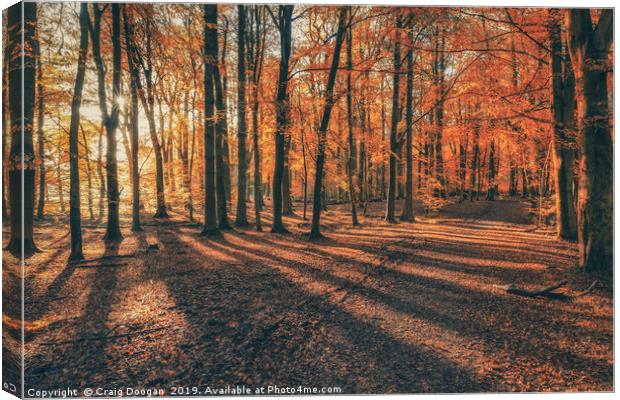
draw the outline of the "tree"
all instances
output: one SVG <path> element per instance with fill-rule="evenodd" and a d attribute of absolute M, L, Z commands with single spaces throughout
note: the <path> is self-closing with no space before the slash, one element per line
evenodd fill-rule
<path fill-rule="evenodd" d="M 552 105 L 553 109 L 554 129 L 552 140 L 554 155 L 556 202 L 557 216 L 557 232 L 560 237 L 569 240 L 577 240 L 577 216 L 574 201 L 573 183 L 575 152 L 575 144 L 576 128 L 574 119 L 575 115 L 575 79 L 570 57 L 563 53 L 564 44 L 562 38 L 562 28 L 561 11 L 557 9 L 549 9 L 549 37 L 551 52 Z"/>
<path fill-rule="evenodd" d="M 411 25 L 407 28 L 408 44 L 406 56 L 407 63 L 406 86 L 406 140 L 405 144 L 406 170 L 405 198 L 401 218 L 402 221 L 412 222 L 414 220 L 413 207 L 413 157 L 412 153 L 413 141 L 412 133 L 413 123 L 413 69 L 414 65 L 412 48 L 413 46 L 413 29 Z"/>
<path fill-rule="evenodd" d="M 5 167 L 7 158 L 6 153 L 7 142 L 8 138 L 7 134 L 9 122 L 8 107 L 9 109 L 8 70 L 9 63 L 8 61 L 10 57 L 10 46 L 3 41 L 3 57 L 2 80 L 2 184 L 2 215 L 3 219 L 8 220 L 9 217 L 8 206 L 6 199 L 7 188 L 6 183 L 6 175 L 7 175 Z M 5 33 L 4 40 L 6 41 L 7 36 Z"/>
<path fill-rule="evenodd" d="M 94 23 L 89 26 L 92 43 L 93 56 L 97 69 L 99 105 L 106 134 L 106 175 L 108 210 L 106 232 L 104 236 L 104 240 L 113 242 L 122 240 L 119 217 L 119 199 L 116 132 L 119 122 L 119 108 L 118 101 L 120 97 L 121 75 L 120 18 L 119 5 L 116 3 L 112 4 L 112 29 L 113 63 L 112 108 L 110 114 L 108 110 L 105 79 L 105 66 L 101 54 L 100 44 L 101 18 L 107 6 L 94 3 Z"/>
<path fill-rule="evenodd" d="M 326 136 L 332 109 L 335 103 L 334 90 L 334 86 L 338 69 L 340 54 L 346 28 L 346 24 L 347 6 L 342 6 L 339 13 L 338 26 L 336 41 L 332 58 L 332 63 L 329 72 L 326 89 L 324 109 L 318 134 L 319 138 L 316 160 L 314 189 L 313 190 L 313 211 L 310 238 L 317 238 L 322 236 L 320 232 L 320 216 L 322 208 L 321 194 L 323 186 L 322 183 L 324 171 L 325 156 Z"/>
<path fill-rule="evenodd" d="M 400 30 L 402 26 L 402 20 L 400 15 L 396 15 L 396 21 L 393 58 L 393 85 L 392 108 L 390 139 L 389 166 L 389 178 L 386 214 L 386 221 L 392 223 L 396 222 L 395 217 L 396 178 L 396 157 L 398 149 L 398 143 L 397 133 L 399 118 L 399 85 L 401 61 L 400 52 Z"/>
<path fill-rule="evenodd" d="M 138 89 L 140 86 L 140 79 L 133 53 L 132 26 L 130 25 L 127 13 L 127 4 L 123 5 L 123 15 L 125 39 L 128 66 L 130 73 L 130 118 L 131 140 L 131 162 L 132 204 L 132 231 L 142 231 L 140 220 L 140 177 L 138 161 L 139 144 L 139 122 Z"/>
<path fill-rule="evenodd" d="M 201 235 L 207 236 L 211 236 L 219 234 L 217 226 L 215 181 L 215 118 L 214 80 L 213 71 L 217 64 L 217 5 L 212 4 L 203 6 L 204 10 L 204 113 L 204 164 L 205 174 L 204 225 Z"/>
<path fill-rule="evenodd" d="M 435 191 L 435 195 L 439 195 L 443 198 L 446 197 L 444 177 L 443 142 L 444 117 L 445 89 L 445 72 L 446 68 L 445 51 L 445 30 L 436 31 L 435 38 L 435 49 L 434 72 L 437 99 L 434 111 L 434 120 L 436 130 L 434 156 L 435 154 L 435 175 L 438 182 L 439 188 Z"/>
<path fill-rule="evenodd" d="M 289 61 L 291 50 L 291 34 L 293 5 L 283 5 L 278 7 L 278 14 L 277 18 L 271 13 L 271 9 L 267 8 L 271 15 L 279 31 L 280 37 L 280 59 L 276 98 L 276 120 L 275 143 L 275 157 L 273 179 L 273 221 L 271 231 L 275 233 L 288 233 L 282 222 L 282 187 L 284 167 L 285 136 L 289 123 L 289 98 L 287 90 L 288 86 L 288 77 Z"/>
<path fill-rule="evenodd" d="M 164 178 L 164 157 L 163 155 L 165 142 L 159 140 L 156 129 L 155 120 L 155 84 L 153 76 L 154 71 L 153 60 L 153 25 L 152 16 L 146 14 L 143 19 L 144 20 L 145 34 L 144 43 L 145 41 L 144 58 L 141 53 L 135 46 L 135 42 L 132 47 L 133 55 L 136 61 L 140 66 L 145 78 L 146 90 L 146 94 L 143 86 L 139 84 L 137 89 L 141 102 L 146 114 L 149 127 L 149 133 L 155 155 L 156 175 L 156 193 L 157 209 L 154 218 L 168 218 L 165 195 Z M 140 82 L 140 79 L 136 79 L 136 83 Z"/>
<path fill-rule="evenodd" d="M 347 47 L 346 53 L 347 71 L 347 91 L 346 95 L 347 107 L 348 146 L 347 174 L 348 182 L 349 196 L 351 203 L 351 210 L 352 226 L 359 226 L 355 202 L 355 189 L 353 183 L 353 173 L 355 166 L 355 150 L 353 132 L 352 94 L 351 80 L 352 68 L 352 28 L 347 29 L 346 39 Z"/>
<path fill-rule="evenodd" d="M 495 183 L 496 179 L 496 172 L 495 165 L 496 167 L 495 146 L 495 140 L 491 139 L 489 155 L 488 178 L 488 184 L 486 200 L 489 201 L 495 201 L 496 189 Z"/>
<path fill-rule="evenodd" d="M 613 155 L 608 98 L 607 79 L 609 51 L 613 36 L 613 9 L 602 9 L 598 24 L 594 27 L 589 9 L 572 9 L 566 11 L 567 40 L 575 75 L 579 122 L 579 141 L 581 152 L 579 179 L 578 208 L 578 229 L 580 264 L 587 272 L 598 271 L 611 275 L 613 267 L 613 173 Z"/>
<path fill-rule="evenodd" d="M 213 76 L 215 88 L 216 104 L 217 113 L 216 126 L 215 151 L 216 163 L 216 192 L 219 221 L 218 225 L 219 229 L 224 230 L 231 228 L 228 220 L 226 185 L 226 180 L 225 176 L 227 169 L 225 166 L 227 163 L 224 151 L 228 128 L 225 104 L 225 95 L 220 74 L 220 69 L 217 62 L 213 66 Z M 215 40 L 215 60 L 217 61 L 219 51 L 218 40 Z"/>
<path fill-rule="evenodd" d="M 10 239 L 6 249 L 16 257 L 30 257 L 37 251 L 33 235 L 35 175 L 35 159 L 33 141 L 33 125 L 35 94 L 35 58 L 33 52 L 35 45 L 37 18 L 37 10 L 36 3 L 28 2 L 19 2 L 9 8 L 8 13 L 9 59 L 9 111 L 11 122 L 11 145 L 9 155 L 9 202 L 11 214 L 10 223 Z M 23 217 L 19 218 L 21 210 Z"/>
<path fill-rule="evenodd" d="M 252 127 L 253 165 L 254 172 L 253 176 L 254 198 L 254 202 L 256 226 L 256 231 L 262 231 L 261 216 L 260 214 L 263 200 L 261 190 L 260 152 L 258 119 L 259 115 L 259 97 L 260 81 L 262 73 L 266 34 L 264 31 L 265 20 L 265 10 L 263 6 L 254 6 L 252 10 L 250 28 L 248 31 L 248 62 L 251 72 L 252 94 Z"/>
<path fill-rule="evenodd" d="M 83 260 L 81 222 L 80 178 L 79 171 L 79 143 L 78 139 L 80 119 L 80 110 L 85 74 L 86 61 L 88 53 L 88 30 L 89 20 L 87 3 L 80 3 L 80 10 L 79 20 L 80 30 L 80 43 L 76 77 L 71 108 L 71 119 L 69 132 L 70 150 L 70 219 L 71 241 L 71 252 L 69 258 L 70 261 Z"/>
<path fill-rule="evenodd" d="M 46 174 L 45 163 L 45 150 L 44 121 L 45 112 L 44 101 L 44 91 L 42 65 L 41 44 L 38 38 L 36 40 L 35 53 L 37 69 L 36 75 L 37 87 L 37 140 L 39 164 L 39 179 L 37 211 L 37 219 L 43 220 L 45 217 L 44 211 L 45 207 L 45 178 Z"/>
<path fill-rule="evenodd" d="M 246 191 L 247 164 L 246 145 L 247 130 L 246 125 L 246 87 L 245 48 L 245 24 L 246 17 L 245 6 L 238 4 L 238 51 L 237 62 L 238 66 L 237 73 L 238 80 L 237 89 L 237 115 L 238 147 L 238 164 L 237 187 L 237 207 L 235 224 L 238 226 L 247 226 Z"/>

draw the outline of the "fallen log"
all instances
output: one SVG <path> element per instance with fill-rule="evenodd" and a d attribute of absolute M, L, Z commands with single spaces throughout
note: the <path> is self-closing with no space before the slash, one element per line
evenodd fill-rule
<path fill-rule="evenodd" d="M 530 290 L 516 286 L 517 285 L 512 284 L 503 287 L 507 293 L 527 297 L 538 297 L 559 298 L 563 298 L 568 297 L 563 293 L 554 291 L 566 285 L 568 281 L 564 280 L 560 282 L 552 285 L 543 287 L 537 290 Z"/>

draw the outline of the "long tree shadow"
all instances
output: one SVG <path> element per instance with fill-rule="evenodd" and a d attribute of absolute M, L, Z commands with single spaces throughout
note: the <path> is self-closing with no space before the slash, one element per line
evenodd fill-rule
<path fill-rule="evenodd" d="M 443 307 L 428 308 L 424 303 L 410 299 L 406 301 L 383 292 L 355 282 L 303 263 L 280 258 L 272 254 L 271 259 L 275 262 L 300 270 L 306 274 L 337 286 L 353 288 L 365 298 L 380 302 L 402 313 L 437 324 L 446 329 L 474 337 L 482 343 L 489 343 L 485 351 L 490 354 L 498 348 L 504 348 L 515 356 L 525 359 L 530 358 L 534 355 L 546 356 L 550 354 L 552 358 L 549 362 L 557 363 L 569 371 L 575 365 L 580 367 L 587 365 L 591 367 L 591 379 L 602 385 L 609 383 L 613 367 L 605 361 L 588 358 L 570 350 L 555 348 L 554 344 L 564 342 L 569 338 L 565 336 L 555 336 L 566 322 L 547 318 L 548 309 L 544 307 L 534 312 L 529 309 L 522 309 L 521 303 L 486 293 L 477 292 L 459 285 L 454 285 L 442 280 L 404 274 L 391 269 L 380 268 L 381 282 L 391 287 L 390 282 L 408 282 L 407 293 L 428 293 L 428 299 L 432 298 Z M 513 315 L 525 313 L 524 320 L 546 320 L 545 329 L 538 328 L 526 331 L 513 327 L 511 332 L 496 327 L 514 325 Z M 571 332 L 579 337 L 592 336 L 596 334 L 581 327 L 571 326 Z M 247 247 L 239 249 L 247 254 L 255 254 L 265 258 L 270 255 Z M 486 325 L 478 321 L 484 321 L 489 313 L 496 316 L 495 327 Z M 520 345 L 513 346 L 514 335 L 520 336 Z M 454 314 L 444 313 L 443 308 L 453 310 Z M 598 338 L 605 342 L 608 337 L 604 334 Z M 464 314 L 464 305 L 469 306 Z M 467 315 L 459 318 L 453 315 Z M 575 370 L 576 373 L 584 371 Z"/>
<path fill-rule="evenodd" d="M 39 389 L 57 387 L 59 381 L 71 386 L 79 387 L 85 380 L 89 386 L 115 387 L 115 368 L 107 363 L 107 357 L 106 348 L 109 344 L 105 337 L 109 331 L 107 325 L 108 317 L 116 300 L 117 278 L 117 271 L 113 268 L 100 268 L 92 278 L 89 295 L 80 317 L 73 325 L 73 332 L 64 332 L 63 338 L 73 338 L 65 342 L 42 344 L 50 347 L 50 351 L 38 354 L 30 360 L 25 372 L 27 386 Z M 108 257 L 118 255 L 119 249 L 119 244 L 107 245 L 103 256 Z"/>
<path fill-rule="evenodd" d="M 524 268 L 514 269 L 499 266 L 487 265 L 482 265 L 483 260 L 496 261 L 484 258 L 486 249 L 480 249 L 475 258 L 469 257 L 473 260 L 480 260 L 477 264 L 469 265 L 465 262 L 458 263 L 444 260 L 439 257 L 428 257 L 419 254 L 417 250 L 421 249 L 443 254 L 442 247 L 429 246 L 425 238 L 414 245 L 407 243 L 400 244 L 396 241 L 390 245 L 390 259 L 401 261 L 411 260 L 417 264 L 430 266 L 448 271 L 460 272 L 472 275 L 496 278 L 498 284 L 507 284 L 525 281 L 537 281 L 540 277 L 540 271 L 530 271 Z M 348 263 L 352 259 L 348 256 L 332 253 L 327 249 L 334 248 L 339 250 L 344 249 L 357 252 L 361 251 L 368 255 L 376 253 L 376 248 L 369 244 L 362 244 L 358 243 L 354 246 L 348 243 L 342 242 L 327 238 L 320 243 L 324 250 L 317 247 L 311 248 L 302 248 L 283 241 L 275 241 L 275 239 L 255 236 L 251 240 L 276 248 L 286 249 L 300 254 L 327 259 L 340 263 Z M 448 255 L 454 255 L 453 251 L 449 252 Z"/>
<path fill-rule="evenodd" d="M 419 392 L 432 391 L 475 391 L 484 388 L 482 381 L 465 368 L 428 349 L 401 342 L 387 334 L 370 322 L 337 309 L 319 294 L 310 294 L 291 282 L 278 270 L 255 261 L 251 256 L 254 250 L 242 249 L 249 256 L 230 255 L 245 262 L 240 265 L 224 265 L 213 269 L 205 259 L 205 267 L 196 271 L 189 277 L 178 278 L 168 274 L 164 279 L 169 291 L 179 304 L 188 304 L 188 295 L 195 301 L 202 301 L 201 313 L 195 314 L 189 307 L 181 308 L 190 324 L 200 333 L 201 342 L 193 346 L 192 355 L 204 368 L 197 375 L 188 377 L 188 381 L 257 384 L 342 386 L 346 393 Z M 418 376 L 419 380 L 407 375 L 402 363 L 404 359 L 408 364 L 408 368 L 435 369 L 441 374 L 438 380 Z M 188 258 L 192 263 L 206 256 L 200 252 L 188 246 Z M 197 239 L 208 244 L 231 245 L 224 237 L 212 239 Z M 338 346 L 326 337 L 327 332 L 345 342 Z M 203 286 L 196 287 L 196 282 L 204 282 Z"/>

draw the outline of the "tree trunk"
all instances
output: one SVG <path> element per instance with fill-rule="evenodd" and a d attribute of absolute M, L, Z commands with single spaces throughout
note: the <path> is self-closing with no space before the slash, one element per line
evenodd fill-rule
<path fill-rule="evenodd" d="M 119 4 L 113 2 L 112 7 L 112 34 L 113 56 L 113 79 L 112 108 L 110 117 L 106 121 L 107 144 L 106 163 L 107 182 L 108 192 L 108 220 L 105 239 L 109 241 L 121 241 L 122 237 L 120 229 L 119 214 L 120 199 L 118 186 L 116 130 L 118 126 L 119 114 L 118 100 L 121 95 L 121 57 L 120 34 L 120 19 Z"/>
<path fill-rule="evenodd" d="M 465 143 L 459 142 L 459 149 L 460 167 L 459 182 L 461 195 L 464 200 L 466 196 L 466 184 L 467 162 L 468 135 L 467 130 L 465 133 L 466 137 L 465 139 Z"/>
<path fill-rule="evenodd" d="M 238 65 L 237 108 L 238 158 L 237 191 L 237 206 L 235 224 L 238 226 L 248 226 L 246 203 L 246 191 L 247 159 L 246 138 L 247 134 L 246 129 L 246 75 L 245 60 L 246 56 L 245 51 L 245 26 L 246 14 L 244 5 L 237 5 L 238 13 Z"/>
<path fill-rule="evenodd" d="M 273 221 L 271 231 L 275 233 L 284 233 L 288 232 L 282 222 L 282 186 L 284 167 L 284 153 L 285 135 L 288 129 L 289 120 L 289 97 L 287 92 L 288 84 L 288 75 L 289 61 L 291 49 L 291 36 L 293 5 L 283 5 L 279 7 L 279 25 L 278 27 L 280 35 L 280 60 L 277 93 L 276 98 L 275 158 L 273 180 Z"/>
<path fill-rule="evenodd" d="M 381 200 L 387 199 L 386 176 L 386 168 L 385 157 L 382 157 L 381 162 L 381 169 L 380 173 L 381 179 Z M 382 132 L 381 141 L 381 148 L 384 153 L 385 148 L 386 130 L 386 117 L 385 102 L 381 101 L 381 128 Z"/>
<path fill-rule="evenodd" d="M 347 11 L 347 6 L 342 6 L 340 10 L 336 40 L 334 51 L 326 88 L 326 101 L 320 126 L 319 132 L 314 189 L 313 198 L 313 212 L 310 238 L 316 238 L 321 236 L 320 229 L 320 215 L 324 202 L 321 201 L 321 193 L 324 170 L 326 135 L 330 117 L 331 111 L 335 102 L 334 94 L 333 90 L 336 78 L 339 62 L 344 33 L 346 29 L 345 22 Z"/>
<path fill-rule="evenodd" d="M 155 122 L 155 91 L 153 79 L 152 50 L 151 36 L 152 24 L 151 17 L 147 16 L 145 20 L 146 50 L 145 54 L 146 62 L 145 64 L 141 58 L 141 53 L 132 46 L 133 52 L 133 57 L 137 60 L 136 64 L 143 65 L 146 84 L 146 95 L 139 79 L 136 80 L 138 94 L 146 114 L 149 127 L 149 133 L 155 155 L 156 175 L 156 210 L 154 218 L 168 218 L 167 208 L 165 195 L 164 174 L 164 165 L 163 154 L 165 151 L 165 143 L 162 138 L 161 144 L 158 137 Z"/>
<path fill-rule="evenodd" d="M 228 219 L 228 211 L 226 194 L 225 173 L 224 164 L 225 164 L 223 151 L 224 147 L 224 141 L 228 130 L 225 105 L 224 100 L 225 95 L 222 88 L 221 79 L 218 66 L 214 64 L 213 71 L 213 77 L 215 89 L 217 117 L 216 122 L 215 155 L 216 159 L 216 191 L 217 207 L 219 219 L 218 227 L 222 230 L 226 230 L 231 228 Z M 214 43 L 216 56 L 218 52 L 217 41 Z"/>
<path fill-rule="evenodd" d="M 85 156 L 86 160 L 87 174 L 87 185 L 88 195 L 87 199 L 88 203 L 89 219 L 91 223 L 95 220 L 94 213 L 93 205 L 92 180 L 92 169 L 91 164 L 90 151 L 89 147 L 86 132 L 80 124 L 80 129 L 82 133 L 83 145 L 86 152 Z"/>
<path fill-rule="evenodd" d="M 436 67 L 437 105 L 435 109 L 436 139 L 434 152 L 435 156 L 435 174 L 439 186 L 434 194 L 446 198 L 444 172 L 443 149 L 442 147 L 443 133 L 443 122 L 445 87 L 445 33 L 442 31 L 440 39 L 437 35 L 437 63 Z"/>
<path fill-rule="evenodd" d="M 99 190 L 98 219 L 98 223 L 103 219 L 104 207 L 104 200 L 106 196 L 106 185 L 103 170 L 103 124 L 99 127 L 98 136 L 98 148 L 97 167 L 99 182 Z"/>
<path fill-rule="evenodd" d="M 557 9 L 549 9 L 549 36 L 552 53 L 551 58 L 552 99 L 553 108 L 554 128 L 552 139 L 554 159 L 557 223 L 557 230 L 559 237 L 569 240 L 574 240 L 578 239 L 577 228 L 577 215 L 574 205 L 573 187 L 575 152 L 575 142 L 576 130 L 574 118 L 575 110 L 575 82 L 573 69 L 568 54 L 563 54 L 563 44 L 561 32 L 561 11 Z"/>
<path fill-rule="evenodd" d="M 213 4 L 204 5 L 204 54 L 205 58 L 204 75 L 204 94 L 205 98 L 204 105 L 205 109 L 204 116 L 204 142 L 205 182 L 204 219 L 204 227 L 201 235 L 212 236 L 220 233 L 217 227 L 216 206 L 215 179 L 215 156 L 214 89 L 214 68 L 217 68 L 217 5 Z"/>
<path fill-rule="evenodd" d="M 302 154 L 303 160 L 304 175 L 303 176 L 303 218 L 304 222 L 307 218 L 307 196 L 308 176 L 306 156 L 306 147 L 304 131 L 306 129 L 302 123 L 301 128 Z"/>
<path fill-rule="evenodd" d="M 192 111 L 192 137 L 190 153 L 188 177 L 189 180 L 188 185 L 189 189 L 188 198 L 188 217 L 190 222 L 194 222 L 194 211 L 192 187 L 194 158 L 195 157 L 196 139 L 196 122 L 197 118 L 195 114 L 196 106 L 196 99 L 198 90 L 197 81 L 197 68 L 195 60 L 192 59 L 193 84 L 192 105 L 191 107 Z"/>
<path fill-rule="evenodd" d="M 489 201 L 494 201 L 496 193 L 495 192 L 495 179 L 496 174 L 495 165 L 496 165 L 495 160 L 495 140 L 491 139 L 490 149 L 489 153 L 489 157 L 488 186 L 486 200 Z"/>
<path fill-rule="evenodd" d="M 289 158 L 291 142 L 291 138 L 290 135 L 285 136 L 284 149 L 284 165 L 282 185 L 282 214 L 286 216 L 294 215 L 292 203 L 291 192 L 290 185 L 291 187 L 291 171 L 289 163 Z"/>
<path fill-rule="evenodd" d="M 69 133 L 70 173 L 70 220 L 71 242 L 71 252 L 69 258 L 70 261 L 78 261 L 84 258 L 82 247 L 81 214 L 80 183 L 79 168 L 79 143 L 78 139 L 80 119 L 80 110 L 85 73 L 85 67 L 88 50 L 88 3 L 81 3 L 79 20 L 80 30 L 80 44 L 77 71 L 71 107 L 71 117 Z"/>
<path fill-rule="evenodd" d="M 413 205 L 413 157 L 412 152 L 413 140 L 412 136 L 413 114 L 413 54 L 411 46 L 413 43 L 413 29 L 408 26 L 408 40 L 409 44 L 406 55 L 407 64 L 406 87 L 406 141 L 405 145 L 406 163 L 406 174 L 405 197 L 401 219 L 403 221 L 411 222 L 414 220 Z"/>
<path fill-rule="evenodd" d="M 353 183 L 353 176 L 355 157 L 355 152 L 353 132 L 352 98 L 351 76 L 352 72 L 352 28 L 348 27 L 346 39 L 347 47 L 346 53 L 347 65 L 347 95 L 346 93 L 347 106 L 348 145 L 349 149 L 347 168 L 348 185 L 349 193 L 349 197 L 351 204 L 351 211 L 352 225 L 358 227 L 359 223 L 357 218 L 355 190 Z"/>
<path fill-rule="evenodd" d="M 132 231 L 142 231 L 140 220 L 140 183 L 138 158 L 139 152 L 139 120 L 138 97 L 139 76 L 137 68 L 134 62 L 132 51 L 132 27 L 129 22 L 127 14 L 127 5 L 123 5 L 123 14 L 125 35 L 126 51 L 131 80 L 130 84 L 131 104 L 130 116 L 131 138 L 131 158 L 130 163 L 131 167 L 132 187 Z"/>
<path fill-rule="evenodd" d="M 470 187 L 470 201 L 473 201 L 474 197 L 474 193 L 476 190 L 476 185 L 475 187 L 476 181 L 477 169 L 479 162 L 478 160 L 479 156 L 479 143 L 480 127 L 477 121 L 473 128 L 473 155 L 471 164 Z"/>
<path fill-rule="evenodd" d="M 226 62 L 228 30 L 228 20 L 225 18 L 225 25 L 223 30 L 222 47 L 220 62 L 222 74 L 222 80 L 223 98 L 226 121 L 228 117 L 228 83 L 228 76 L 226 70 Z M 232 202 L 231 197 L 231 186 L 230 163 L 230 152 L 227 129 L 223 133 L 223 147 L 222 151 L 223 159 L 223 165 L 224 183 L 227 203 L 231 206 Z M 201 182 L 205 182 L 202 179 Z"/>
<path fill-rule="evenodd" d="M 255 5 L 252 9 L 248 32 L 249 43 L 248 44 L 249 65 L 251 72 L 252 80 L 252 113 L 253 163 L 253 178 L 255 225 L 257 231 L 262 231 L 261 215 L 260 214 L 263 205 L 260 161 L 259 124 L 259 114 L 260 108 L 259 99 L 260 77 L 261 79 L 265 44 L 265 32 L 261 32 L 264 25 L 265 11 L 264 7 Z"/>
<path fill-rule="evenodd" d="M 400 58 L 400 31 L 402 23 L 400 16 L 396 16 L 396 32 L 393 57 L 393 85 L 392 108 L 390 140 L 389 167 L 389 179 L 387 204 L 385 221 L 392 223 L 396 222 L 395 217 L 396 176 L 396 154 L 398 150 L 397 137 L 397 133 L 399 117 L 399 82 L 401 61 Z"/>
<path fill-rule="evenodd" d="M 8 88 L 9 84 L 8 75 L 10 52 L 10 45 L 5 45 L 3 57 L 2 82 L 2 215 L 3 219 L 8 220 L 9 214 L 8 204 L 6 199 L 6 195 L 8 191 L 6 179 L 7 175 L 6 162 L 7 159 L 6 154 L 6 150 L 8 138 L 7 132 L 10 128 L 7 126 L 10 124 L 9 120 L 10 116 L 8 111 L 9 107 L 9 90 Z"/>
<path fill-rule="evenodd" d="M 120 17 L 118 4 L 114 4 L 112 8 L 112 33 L 113 55 L 113 97 L 111 114 L 108 113 L 105 79 L 105 69 L 100 51 L 101 16 L 105 8 L 100 9 L 98 4 L 94 4 L 94 23 L 90 32 L 92 41 L 93 55 L 97 69 L 99 105 L 102 116 L 102 121 L 106 131 L 106 179 L 108 207 L 107 225 L 104 240 L 109 241 L 122 241 L 122 236 L 120 231 L 119 214 L 119 194 L 118 190 L 116 129 L 118 125 L 119 114 L 118 99 L 120 97 L 121 61 L 120 34 Z"/>
<path fill-rule="evenodd" d="M 36 51 L 37 77 L 37 100 L 38 106 L 37 133 L 39 168 L 39 183 L 37 213 L 37 219 L 41 220 L 45 218 L 44 212 L 45 204 L 45 176 L 46 172 L 45 167 L 45 150 L 44 121 L 45 110 L 44 105 L 43 79 L 41 53 L 41 46 L 39 41 L 37 38 L 35 50 Z"/>
<path fill-rule="evenodd" d="M 12 217 L 10 221 L 10 240 L 6 249 L 15 256 L 27 258 L 33 255 L 37 249 L 34 242 L 33 233 L 35 181 L 35 159 L 33 141 L 33 125 L 35 94 L 35 59 L 32 53 L 35 43 L 37 14 L 36 3 L 30 2 L 19 2 L 8 9 L 8 25 L 9 45 L 12 51 L 8 54 L 18 53 L 21 57 L 11 57 L 9 61 L 9 103 L 11 123 L 11 140 L 9 170 L 9 200 Z M 20 211 L 23 217 L 19 219 Z"/>
<path fill-rule="evenodd" d="M 61 163 L 62 165 L 62 142 L 59 137 L 57 144 L 57 161 L 56 166 L 57 188 L 60 206 L 60 212 L 64 215 L 66 210 L 65 203 L 64 194 L 64 190 L 62 172 Z"/>
<path fill-rule="evenodd" d="M 602 9 L 597 27 L 593 27 L 589 9 L 572 9 L 566 11 L 567 33 L 571 59 L 574 65 L 580 130 L 579 139 L 581 152 L 578 206 L 578 229 L 580 264 L 587 272 L 597 271 L 612 275 L 613 267 L 613 156 L 608 99 L 607 76 L 609 65 L 609 48 L 613 39 L 613 9 Z"/>
<path fill-rule="evenodd" d="M 258 93 L 258 88 L 255 86 L 253 94 L 252 119 L 253 141 L 254 177 L 254 202 L 256 226 L 256 231 L 262 231 L 261 217 L 260 215 L 262 198 L 261 191 L 260 157 L 259 139 L 258 130 L 258 114 L 259 110 Z"/>

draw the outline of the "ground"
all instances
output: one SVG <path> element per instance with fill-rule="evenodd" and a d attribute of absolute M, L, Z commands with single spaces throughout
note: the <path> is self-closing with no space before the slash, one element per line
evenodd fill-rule
<path fill-rule="evenodd" d="M 382 220 L 383 204 L 372 202 L 361 227 L 350 227 L 347 205 L 330 206 L 323 218 L 325 239 L 309 242 L 304 234 L 309 228 L 299 215 L 284 219 L 292 231 L 291 235 L 268 234 L 269 215 L 264 216 L 265 233 L 248 228 L 227 231 L 216 237 L 201 237 L 199 224 L 190 224 L 177 212 L 166 222 L 144 218 L 145 231 L 137 235 L 123 228 L 125 239 L 117 248 L 103 248 L 103 225 L 84 228 L 86 264 L 68 265 L 68 227 L 55 223 L 42 224 L 36 239 L 42 250 L 26 265 L 26 388 L 147 387 L 169 390 L 174 386 L 205 388 L 230 385 L 338 387 L 345 393 L 493 392 L 516 391 L 613 391 L 613 302 L 611 282 L 600 281 L 588 294 L 581 293 L 594 279 L 575 271 L 576 245 L 557 239 L 552 231 L 531 225 L 526 204 L 515 198 L 493 202 L 453 203 L 432 216 L 417 215 L 416 223 L 387 224 Z M 536 288 L 567 279 L 566 299 L 528 298 L 506 293 L 505 286 L 513 283 L 526 288 Z"/>

